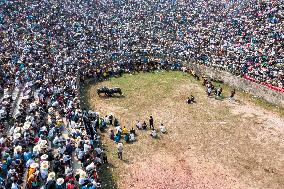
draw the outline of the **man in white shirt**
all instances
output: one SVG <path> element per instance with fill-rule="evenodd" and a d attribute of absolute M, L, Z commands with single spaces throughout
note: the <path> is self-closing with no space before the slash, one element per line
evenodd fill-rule
<path fill-rule="evenodd" d="M 166 133 L 166 127 L 162 124 L 161 123 L 160 128 L 161 133 Z"/>
<path fill-rule="evenodd" d="M 137 120 L 137 124 L 136 125 L 137 129 L 142 130 L 142 123 L 141 122 Z"/>
<path fill-rule="evenodd" d="M 150 135 L 154 138 L 158 137 L 157 136 L 157 131 L 154 129 L 153 128 Z"/>
<path fill-rule="evenodd" d="M 117 148 L 118 158 L 122 160 L 123 144 L 120 142 L 119 141 Z"/>
<path fill-rule="evenodd" d="M 134 133 L 130 133 L 130 139 L 128 139 L 132 142 L 135 141 L 135 137 Z"/>

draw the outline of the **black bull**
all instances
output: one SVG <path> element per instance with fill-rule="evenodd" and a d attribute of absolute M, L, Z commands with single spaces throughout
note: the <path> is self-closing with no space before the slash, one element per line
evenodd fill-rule
<path fill-rule="evenodd" d="M 106 95 L 107 96 L 112 96 L 114 94 L 118 94 L 122 95 L 122 91 L 121 89 L 117 87 L 113 88 L 101 87 L 103 88 L 98 88 L 97 90 L 97 94 L 100 96 L 102 93 Z"/>

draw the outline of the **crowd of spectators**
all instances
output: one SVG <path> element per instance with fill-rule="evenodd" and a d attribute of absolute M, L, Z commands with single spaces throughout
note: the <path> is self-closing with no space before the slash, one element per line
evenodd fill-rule
<path fill-rule="evenodd" d="M 159 0 L 155 1 L 135 0 L 37 0 L 31 1 L 19 0 L 0 0 L 0 100 L 1 159 L 1 180 L 3 187 L 16 189 L 25 182 L 25 170 L 28 169 L 27 186 L 36 189 L 43 181 L 52 186 L 61 185 L 71 188 L 72 183 L 78 184 L 82 187 L 95 188 L 100 186 L 96 171 L 101 162 L 101 151 L 95 148 L 100 148 L 99 136 L 91 123 L 99 119 L 98 115 L 94 116 L 81 109 L 77 82 L 88 77 L 102 78 L 111 75 L 117 75 L 137 69 L 147 69 L 151 62 L 157 62 L 159 66 L 169 65 L 173 68 L 185 62 L 193 62 L 229 71 L 236 75 L 253 77 L 256 81 L 267 83 L 282 88 L 284 83 L 284 20 L 284 4 L 282 0 L 261 1 L 257 0 L 222 0 L 218 1 L 204 0 Z M 73 171 L 70 159 L 75 154 L 84 162 L 79 172 Z M 58 174 L 54 175 L 55 170 Z"/>

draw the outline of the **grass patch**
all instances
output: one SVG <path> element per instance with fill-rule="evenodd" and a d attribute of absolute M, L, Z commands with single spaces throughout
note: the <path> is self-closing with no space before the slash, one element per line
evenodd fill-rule
<path fill-rule="evenodd" d="M 102 139 L 107 149 L 110 167 L 103 168 L 103 182 L 110 188 L 145 188 L 145 185 L 155 188 L 173 188 L 178 185 L 183 188 L 192 188 L 191 184 L 193 180 L 190 176 L 192 171 L 200 178 L 206 178 L 209 183 L 219 182 L 211 187 L 229 188 L 279 188 L 283 182 L 279 165 L 274 159 L 279 159 L 283 148 L 283 135 L 274 124 L 281 124 L 283 120 L 274 123 L 275 117 L 273 109 L 264 102 L 254 102 L 250 95 L 237 90 L 236 96 L 238 103 L 229 103 L 227 99 L 232 88 L 225 84 L 220 84 L 223 89 L 225 98 L 221 100 L 206 97 L 204 86 L 189 75 L 181 72 L 165 72 L 143 73 L 135 75 L 124 75 L 119 78 L 112 78 L 97 85 L 86 86 L 82 100 L 86 102 L 85 105 L 100 113 L 104 116 L 111 112 L 120 120 L 122 126 L 130 128 L 135 126 L 136 120 L 147 121 L 150 115 L 154 116 L 156 128 L 161 123 L 165 124 L 168 129 L 168 134 L 164 135 L 159 133 L 159 140 L 153 140 L 149 135 L 149 131 L 138 131 L 137 142 L 130 144 L 124 144 L 123 161 L 119 160 L 116 153 L 116 146 L 113 141 L 109 140 L 107 133 L 102 133 Z M 96 93 L 96 89 L 101 86 L 114 87 L 120 87 L 124 94 L 124 98 L 100 98 Z M 191 94 L 195 95 L 197 103 L 190 105 L 186 104 L 186 100 Z M 259 110 L 258 105 L 270 111 L 263 114 L 264 110 Z M 176 180 L 173 180 L 164 175 L 175 175 Z M 197 180 L 195 184 L 196 188 L 204 181 Z M 273 169 L 275 173 L 267 175 L 267 170 Z M 222 176 L 223 172 L 228 175 L 225 180 Z M 212 180 L 206 173 L 213 174 Z M 236 181 L 230 183 L 230 179 Z M 258 181 L 254 182 L 257 177 Z"/>

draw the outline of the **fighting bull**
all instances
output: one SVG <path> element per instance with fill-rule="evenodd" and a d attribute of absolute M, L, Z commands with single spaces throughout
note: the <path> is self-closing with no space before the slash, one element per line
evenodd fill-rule
<path fill-rule="evenodd" d="M 106 96 L 109 96 L 110 97 L 115 94 L 123 95 L 122 94 L 122 90 L 118 87 L 113 88 L 101 87 L 103 88 L 99 88 L 97 89 L 97 93 L 100 97 L 102 93 L 103 94 Z"/>

